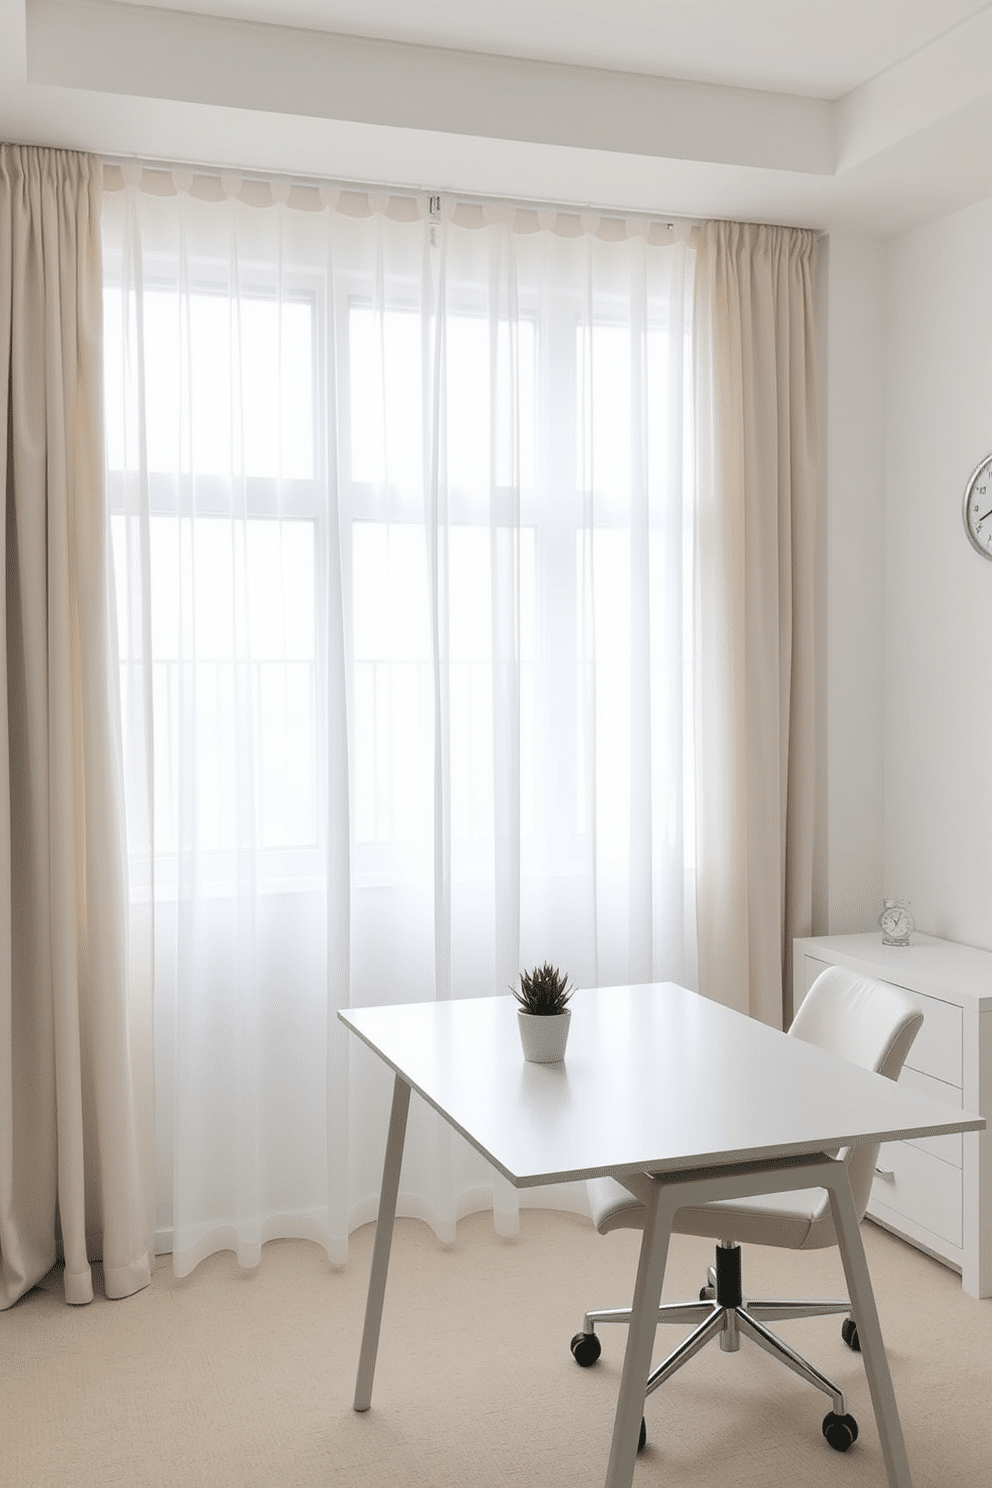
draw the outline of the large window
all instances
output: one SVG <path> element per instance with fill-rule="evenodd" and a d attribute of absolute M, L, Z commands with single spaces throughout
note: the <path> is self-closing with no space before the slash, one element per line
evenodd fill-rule
<path fill-rule="evenodd" d="M 664 546 L 680 540 L 679 502 L 663 520 L 632 526 L 632 482 L 648 482 L 650 498 L 664 509 L 670 420 L 647 417 L 636 430 L 635 392 L 645 408 L 665 408 L 671 350 L 665 303 L 634 329 L 607 299 L 585 323 L 582 303 L 561 297 L 553 316 L 490 320 L 470 307 L 449 309 L 443 328 L 435 431 L 425 422 L 432 392 L 421 315 L 400 302 L 374 307 L 347 280 L 335 289 L 347 328 L 334 370 L 343 382 L 340 464 L 328 471 L 318 394 L 333 378 L 317 365 L 322 290 L 300 286 L 282 297 L 216 280 L 205 263 L 191 287 L 159 281 L 137 296 L 108 293 L 106 323 L 108 438 L 119 612 L 127 612 L 128 493 L 141 469 L 147 478 L 151 657 L 153 672 L 155 843 L 163 889 L 173 883 L 181 824 L 208 877 L 229 879 L 231 857 L 249 836 L 269 881 L 300 878 L 319 845 L 322 679 L 318 679 L 318 591 L 336 485 L 350 623 L 351 806 L 356 867 L 368 882 L 413 869 L 433 843 L 436 669 L 444 664 L 450 830 L 456 862 L 468 872 L 494 838 L 494 734 L 509 723 L 514 730 L 521 848 L 530 867 L 542 836 L 547 860 L 566 871 L 596 801 L 601 859 L 620 862 L 628 846 L 630 817 L 632 544 L 645 539 L 647 573 L 665 563 Z M 496 724 L 493 689 L 501 662 L 513 665 L 513 716 Z M 142 408 L 130 409 L 125 347 L 140 339 L 143 364 Z M 132 656 L 124 627 L 120 653 L 125 703 Z M 238 734 L 249 718 L 253 745 L 244 768 Z M 436 531 L 425 524 L 425 503 L 444 503 Z M 437 436 L 442 450 L 432 477 L 426 439 Z"/>

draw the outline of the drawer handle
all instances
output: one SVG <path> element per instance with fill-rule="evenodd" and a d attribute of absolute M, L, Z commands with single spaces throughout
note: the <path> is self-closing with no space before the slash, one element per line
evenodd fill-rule
<path fill-rule="evenodd" d="M 886 1169 L 876 1166 L 875 1169 L 875 1176 L 885 1182 L 890 1183 L 895 1183 L 895 1175 L 894 1170 Z"/>

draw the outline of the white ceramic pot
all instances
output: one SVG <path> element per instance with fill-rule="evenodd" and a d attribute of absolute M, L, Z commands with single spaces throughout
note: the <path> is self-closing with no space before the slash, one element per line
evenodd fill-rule
<path fill-rule="evenodd" d="M 519 1008 L 517 1013 L 521 1040 L 525 1059 L 531 1062 L 548 1063 L 561 1061 L 564 1057 L 571 1017 L 571 1009 L 555 1015 L 532 1015 Z"/>

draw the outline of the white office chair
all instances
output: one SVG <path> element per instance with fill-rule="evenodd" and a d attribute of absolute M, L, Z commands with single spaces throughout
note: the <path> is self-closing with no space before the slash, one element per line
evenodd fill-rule
<path fill-rule="evenodd" d="M 738 1351 L 742 1334 L 832 1398 L 832 1409 L 823 1422 L 823 1434 L 832 1448 L 844 1452 L 858 1436 L 857 1422 L 848 1414 L 841 1389 L 764 1325 L 768 1321 L 848 1312 L 841 1334 L 851 1349 L 860 1349 L 850 1301 L 743 1301 L 740 1242 L 807 1251 L 837 1244 L 826 1190 L 811 1189 L 717 1202 L 676 1212 L 673 1231 L 718 1239 L 715 1262 L 697 1302 L 661 1305 L 658 1322 L 697 1325 L 692 1333 L 650 1374 L 645 1394 L 653 1392 L 715 1336 L 724 1351 Z M 917 1002 L 905 990 L 832 966 L 816 978 L 788 1033 L 895 1080 L 924 1019 Z M 594 1221 L 599 1232 L 644 1227 L 646 1209 L 628 1190 L 610 1177 L 589 1180 L 587 1185 Z M 630 1323 L 631 1308 L 590 1311 L 570 1344 L 575 1361 L 586 1368 L 601 1354 L 595 1323 Z M 879 1144 L 857 1144 L 844 1151 L 859 1220 L 867 1209 Z M 639 1451 L 647 1438 L 642 1418 Z"/>

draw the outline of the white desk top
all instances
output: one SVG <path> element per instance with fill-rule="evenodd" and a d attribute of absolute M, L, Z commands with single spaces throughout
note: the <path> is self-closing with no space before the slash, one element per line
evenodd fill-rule
<path fill-rule="evenodd" d="M 830 1151 L 850 1143 L 982 1129 L 984 1121 L 844 1061 L 671 983 L 583 990 L 574 994 L 566 1061 L 555 1066 L 526 1063 L 520 1047 L 515 1001 L 511 996 L 344 1010 L 338 1016 L 519 1188 L 613 1173 L 674 1171 Z"/>

